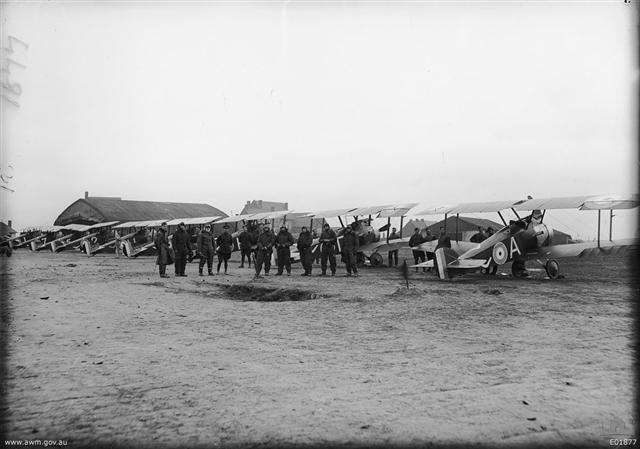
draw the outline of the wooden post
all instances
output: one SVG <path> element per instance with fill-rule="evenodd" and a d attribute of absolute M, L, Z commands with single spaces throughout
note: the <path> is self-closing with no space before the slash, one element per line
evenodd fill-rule
<path fill-rule="evenodd" d="M 444 218 L 444 233 L 446 236 L 447 230 L 447 213 L 445 213 Z"/>
<path fill-rule="evenodd" d="M 400 238 L 402 238 L 403 228 L 403 220 L 404 216 L 401 216 L 400 223 Z"/>
<path fill-rule="evenodd" d="M 601 211 L 599 208 L 598 213 L 598 226 L 597 245 L 599 249 L 600 247 L 600 235 L 601 217 Z"/>

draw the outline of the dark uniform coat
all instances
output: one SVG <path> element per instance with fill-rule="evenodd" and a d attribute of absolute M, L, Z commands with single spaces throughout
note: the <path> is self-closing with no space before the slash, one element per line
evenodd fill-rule
<path fill-rule="evenodd" d="M 166 232 L 161 229 L 157 231 L 155 241 L 155 248 L 157 249 L 158 253 L 156 264 L 159 265 L 167 265 L 173 263 L 169 254 L 169 243 Z"/>
<path fill-rule="evenodd" d="M 239 234 L 238 238 L 240 246 L 240 249 L 251 249 L 252 245 L 254 244 L 253 239 L 253 237 L 250 232 L 249 232 L 245 230 Z"/>
<path fill-rule="evenodd" d="M 216 241 L 218 247 L 218 251 L 219 255 L 231 255 L 233 246 L 233 239 L 230 234 L 225 232 L 218 237 Z"/>

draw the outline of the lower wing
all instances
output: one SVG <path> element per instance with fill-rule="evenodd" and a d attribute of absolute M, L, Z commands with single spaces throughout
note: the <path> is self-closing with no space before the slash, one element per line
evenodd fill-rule
<path fill-rule="evenodd" d="M 549 259 L 554 258 L 561 258 L 580 257 L 593 255 L 615 253 L 635 246 L 637 247 L 640 243 L 638 239 L 633 238 L 631 239 L 624 239 L 609 241 L 601 241 L 599 245 L 595 242 L 573 243 L 547 246 L 539 248 L 534 252 L 527 252 L 527 259 L 545 258 Z"/>

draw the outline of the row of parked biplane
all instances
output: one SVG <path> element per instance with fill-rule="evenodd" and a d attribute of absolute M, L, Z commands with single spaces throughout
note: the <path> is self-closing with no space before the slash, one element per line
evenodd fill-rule
<path fill-rule="evenodd" d="M 586 196 L 466 203 L 420 210 L 410 213 L 418 204 L 414 203 L 331 210 L 310 213 L 297 213 L 293 211 L 280 211 L 224 217 L 181 218 L 162 220 L 97 223 L 89 225 L 75 224 L 27 230 L 15 237 L 3 236 L 2 245 L 13 249 L 28 247 L 34 251 L 49 250 L 55 252 L 75 248 L 89 255 L 116 249 L 127 257 L 135 257 L 153 252 L 155 232 L 164 221 L 168 224 L 169 234 L 175 231 L 180 223 L 184 222 L 193 236 L 194 242 L 200 229 L 208 223 L 220 231 L 223 225 L 231 225 L 236 244 L 240 226 L 268 224 L 273 227 L 293 221 L 309 221 L 310 230 L 327 219 L 337 219 L 340 225 L 337 231 L 339 249 L 344 227 L 350 225 L 360 238 L 359 262 L 375 266 L 383 264 L 385 252 L 408 247 L 409 237 L 388 240 L 391 218 L 400 218 L 400 230 L 404 218 L 436 214 L 447 216 L 469 213 L 496 212 L 505 226 L 480 243 L 459 240 L 441 239 L 426 242 L 411 248 L 431 255 L 428 260 L 413 267 L 436 267 L 439 277 L 445 280 L 457 274 L 482 270 L 512 262 L 513 266 L 524 267 L 524 261 L 533 260 L 542 265 L 550 279 L 559 278 L 559 266 L 557 259 L 612 252 L 638 245 L 638 239 L 611 240 L 611 227 L 609 231 L 609 240 L 600 240 L 601 210 L 610 210 L 610 226 L 614 210 L 635 208 L 640 204 L 638 194 L 626 196 Z M 598 210 L 598 241 L 552 245 L 553 230 L 543 223 L 546 211 L 552 209 Z M 512 220 L 505 220 L 503 213 L 510 210 L 516 217 Z M 373 223 L 387 218 L 385 226 L 374 227 Z M 313 245 L 319 249 L 317 236 Z M 297 255 L 294 249 L 292 256 L 296 261 Z M 387 230 L 386 239 L 381 232 Z"/>

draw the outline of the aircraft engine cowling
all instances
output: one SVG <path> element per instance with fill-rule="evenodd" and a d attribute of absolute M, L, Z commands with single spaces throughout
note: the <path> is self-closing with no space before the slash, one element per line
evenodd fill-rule
<path fill-rule="evenodd" d="M 553 237 L 553 230 L 544 224 L 541 223 L 534 226 L 534 231 L 536 231 L 537 246 L 540 247 L 550 245 L 552 241 Z"/>

